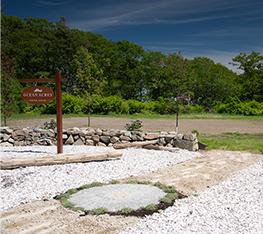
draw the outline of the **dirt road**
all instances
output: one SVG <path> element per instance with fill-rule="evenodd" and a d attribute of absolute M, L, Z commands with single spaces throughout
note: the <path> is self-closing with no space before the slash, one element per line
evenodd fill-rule
<path fill-rule="evenodd" d="M 213 134 L 217 134 L 229 132 L 250 133 L 263 133 L 263 121 L 257 120 L 247 120 L 207 119 L 183 119 L 179 121 L 179 131 L 183 133 L 184 132 L 192 131 L 194 129 L 198 130 L 200 133 Z M 151 131 L 174 131 L 175 127 L 175 121 L 170 119 L 141 119 L 143 123 L 143 129 Z M 123 129 L 126 123 L 130 121 L 130 119 L 122 118 L 98 117 L 92 117 L 91 122 L 92 127 L 104 128 Z M 9 127 L 37 127 L 41 125 L 46 121 L 51 119 L 29 119 L 27 120 L 9 121 Z M 72 118 L 63 118 L 63 128 L 78 127 L 87 127 L 88 121 L 86 117 L 76 117 Z"/>

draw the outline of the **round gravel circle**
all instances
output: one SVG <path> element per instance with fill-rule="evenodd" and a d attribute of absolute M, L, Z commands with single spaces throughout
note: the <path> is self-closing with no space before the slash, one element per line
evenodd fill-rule
<path fill-rule="evenodd" d="M 106 208 L 110 212 L 115 212 L 124 208 L 130 208 L 135 210 L 146 206 L 150 204 L 158 204 L 160 199 L 164 197 L 166 193 L 157 187 L 151 185 L 135 184 L 115 184 L 111 185 L 104 185 L 99 187 L 95 187 L 87 189 L 84 189 L 70 196 L 69 200 L 74 206 L 82 208 L 86 210 L 91 210 L 99 208 Z"/>

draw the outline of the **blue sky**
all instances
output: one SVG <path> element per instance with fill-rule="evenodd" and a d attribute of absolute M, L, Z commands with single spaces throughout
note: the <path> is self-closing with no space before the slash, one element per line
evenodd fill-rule
<path fill-rule="evenodd" d="M 116 41 L 125 39 L 136 43 L 149 50 L 157 50 L 167 53 L 171 53 L 179 51 L 185 56 L 189 58 L 197 56 L 207 56 L 221 63 L 230 67 L 231 58 L 241 52 L 250 52 L 253 50 L 263 53 L 263 0 L 125 0 L 10 0 L 2 0 L 2 6 L 5 13 L 9 15 L 15 15 L 23 18 L 31 16 L 36 17 L 47 18 L 53 21 L 57 21 L 60 16 L 64 16 L 69 26 L 74 28 L 78 28 L 85 31 L 90 31 L 102 34 L 109 39 Z"/>

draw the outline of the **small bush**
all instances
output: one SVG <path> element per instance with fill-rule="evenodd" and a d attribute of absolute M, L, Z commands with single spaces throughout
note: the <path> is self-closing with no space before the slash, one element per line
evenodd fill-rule
<path fill-rule="evenodd" d="M 48 121 L 44 123 L 42 128 L 45 129 L 53 129 L 54 130 L 57 126 L 56 121 L 52 119 L 48 122 Z"/>
<path fill-rule="evenodd" d="M 129 108 L 129 114 L 141 113 L 144 109 L 145 105 L 144 107 L 144 103 L 136 100 L 129 100 L 127 101 Z"/>
<path fill-rule="evenodd" d="M 233 97 L 228 100 L 228 101 L 224 103 L 220 103 L 215 106 L 215 110 L 219 113 L 236 114 L 240 115 L 253 116 L 253 115 L 256 116 L 263 115 L 263 103 L 260 103 L 253 100 L 254 101 L 241 102 L 237 97 Z"/>
<path fill-rule="evenodd" d="M 105 214 L 109 211 L 105 208 L 101 207 L 102 208 L 93 209 L 91 212 L 91 214 L 96 215 L 100 215 Z"/>
<path fill-rule="evenodd" d="M 62 101 L 62 110 L 63 114 L 78 114 L 83 112 L 85 106 L 85 102 L 83 98 L 80 97 L 67 94 L 63 94 Z M 54 101 L 50 103 L 45 105 L 41 108 L 41 113 L 44 114 L 56 114 L 56 102 Z"/>
<path fill-rule="evenodd" d="M 122 208 L 118 213 L 122 215 L 130 215 L 134 210 L 130 208 Z"/>
<path fill-rule="evenodd" d="M 142 128 L 143 127 L 142 122 L 141 120 L 134 120 L 136 121 L 131 121 L 131 123 L 127 123 L 125 126 L 125 129 L 128 131 L 140 131 Z"/>

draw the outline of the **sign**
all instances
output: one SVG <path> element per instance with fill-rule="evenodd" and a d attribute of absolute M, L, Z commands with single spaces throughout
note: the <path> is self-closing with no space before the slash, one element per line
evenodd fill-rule
<path fill-rule="evenodd" d="M 23 100 L 31 104 L 46 104 L 52 101 L 54 97 L 54 93 L 52 89 L 46 86 L 31 86 L 33 87 L 29 87 L 23 90 L 21 96 Z"/>

